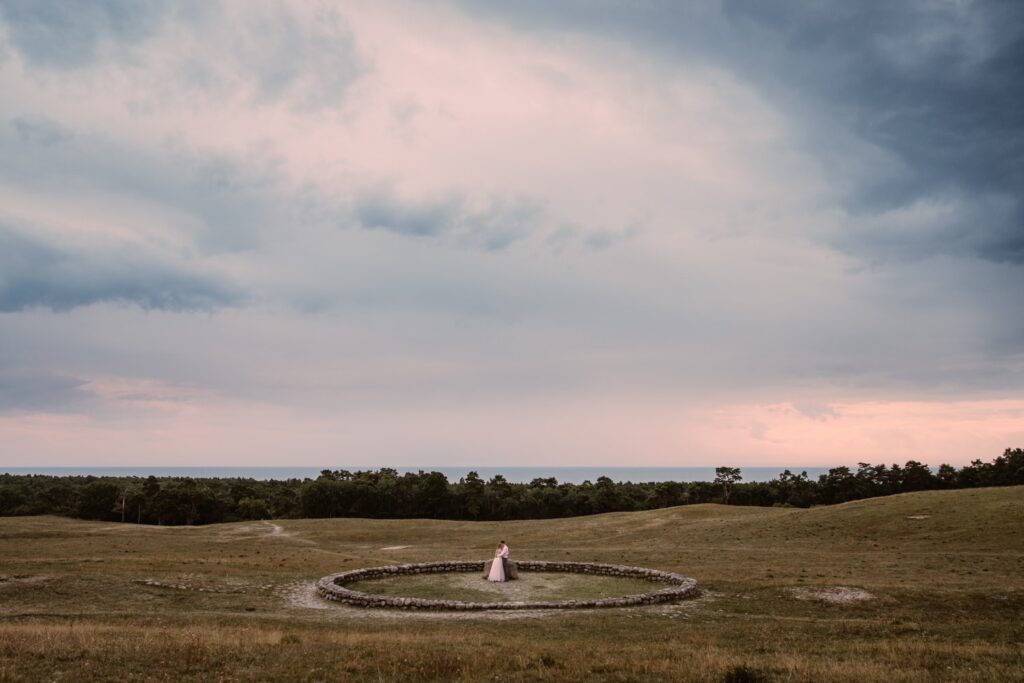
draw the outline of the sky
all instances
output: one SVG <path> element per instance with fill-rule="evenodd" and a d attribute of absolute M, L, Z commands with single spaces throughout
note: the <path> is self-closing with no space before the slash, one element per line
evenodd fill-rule
<path fill-rule="evenodd" d="M 124 0 L 0 0 L 0 466 L 298 465 L 823 466 L 914 461 L 962 465 L 1024 443 L 1024 3 L 916 0 L 897 3 L 609 0 L 493 2 Z"/>

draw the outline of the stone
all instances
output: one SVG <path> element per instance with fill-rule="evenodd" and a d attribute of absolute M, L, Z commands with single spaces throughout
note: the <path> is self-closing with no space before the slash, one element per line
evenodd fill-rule
<path fill-rule="evenodd" d="M 541 572 L 563 572 L 610 576 L 629 577 L 668 584 L 666 587 L 638 595 L 624 596 L 595 600 L 542 601 L 506 603 L 480 603 L 381 596 L 354 591 L 345 587 L 346 583 L 395 575 L 450 572 L 478 572 L 482 564 L 478 561 L 449 561 L 393 565 L 352 570 L 323 577 L 316 584 L 316 593 L 324 599 L 367 608 L 385 608 L 464 611 L 471 610 L 548 609 L 570 609 L 623 607 L 676 601 L 692 595 L 696 592 L 696 580 L 674 573 L 646 568 L 595 563 L 557 562 L 521 560 L 509 562 L 509 578 L 518 578 L 518 570 Z M 486 576 L 491 564 L 487 561 L 483 563 Z"/>

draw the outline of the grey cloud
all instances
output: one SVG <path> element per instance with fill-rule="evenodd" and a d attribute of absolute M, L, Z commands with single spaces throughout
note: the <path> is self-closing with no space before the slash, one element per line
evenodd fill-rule
<path fill-rule="evenodd" d="M 941 202 L 953 199 L 964 205 L 960 214 L 936 218 L 930 231 L 921 231 L 912 242 L 903 242 L 901 253 L 912 256 L 940 252 L 975 255 L 991 260 L 1024 263 L 1024 209 L 1018 188 L 1024 187 L 1024 95 L 1019 85 L 1024 79 L 1024 7 L 1018 3 L 981 3 L 968 7 L 938 3 L 898 3 L 783 6 L 734 0 L 726 4 L 730 15 L 785 49 L 776 65 L 776 74 L 785 72 L 817 107 L 819 116 L 834 118 L 864 140 L 894 156 L 903 166 L 861 177 L 846 206 L 867 230 L 841 236 L 837 243 L 877 258 L 885 255 L 888 242 L 901 240 L 883 235 L 871 225 L 878 214 L 928 199 Z M 824 153 L 840 151 L 824 143 Z"/>
<path fill-rule="evenodd" d="M 83 0 L 72 2 L 57 0 L 0 0 L 0 18 L 6 26 L 9 38 L 14 47 L 31 63 L 45 67 L 68 68 L 87 66 L 98 60 L 101 45 L 106 42 L 130 46 L 147 38 L 155 31 L 169 5 L 163 2 L 144 0 Z"/>
<path fill-rule="evenodd" d="M 43 117 L 17 117 L 10 123 L 15 135 L 5 137 L 0 128 L 0 180 L 15 188 L 22 187 L 37 193 L 65 193 L 68 187 L 102 192 L 114 197 L 124 196 L 188 218 L 181 228 L 193 238 L 198 249 L 205 253 L 246 250 L 258 245 L 263 228 L 275 221 L 283 221 L 306 197 L 285 198 L 279 190 L 273 168 L 255 161 L 249 162 L 215 156 L 201 156 L 169 146 L 150 152 L 126 148 L 116 142 L 70 131 Z"/>
<path fill-rule="evenodd" d="M 639 225 L 635 224 L 618 231 L 604 229 L 600 229 L 592 231 L 585 237 L 584 244 L 591 249 L 598 250 L 608 249 L 616 244 L 633 238 L 640 234 L 642 229 Z"/>
<path fill-rule="evenodd" d="M 812 420 L 819 421 L 826 421 L 830 419 L 834 419 L 839 416 L 835 409 L 830 405 L 813 402 L 802 401 L 797 401 L 792 405 L 799 413 Z"/>
<path fill-rule="evenodd" d="M 605 228 L 591 227 L 587 229 L 573 223 L 564 223 L 549 232 L 544 243 L 554 251 L 560 253 L 567 247 L 574 244 L 578 244 L 594 252 L 602 251 L 629 240 L 640 234 L 644 228 L 639 224 L 633 224 L 621 229 L 614 230 Z"/>
<path fill-rule="evenodd" d="M 907 261 L 947 254 L 959 256 L 976 255 L 994 262 L 1024 263 L 1024 229 L 1020 228 L 1021 209 L 1019 200 L 1008 195 L 989 195 L 973 196 L 951 191 L 944 196 L 934 197 L 927 195 L 916 203 L 868 212 L 856 212 L 847 229 L 832 236 L 829 243 L 843 251 L 860 255 L 874 262 L 882 262 L 893 259 Z"/>
<path fill-rule="evenodd" d="M 57 123 L 44 118 L 32 117 L 17 117 L 10 122 L 16 133 L 23 142 L 39 144 L 46 146 L 57 144 L 71 139 L 72 134 Z"/>
<path fill-rule="evenodd" d="M 255 76 L 261 96 L 268 99 L 277 99 L 288 93 L 296 95 L 298 105 L 313 108 L 341 101 L 348 87 L 363 71 L 363 67 L 355 51 L 354 38 L 338 15 L 329 11 L 320 11 L 317 25 L 307 28 L 299 25 L 294 16 L 283 7 L 276 7 L 267 16 L 249 16 L 246 27 L 238 27 L 232 49 L 241 64 Z"/>
<path fill-rule="evenodd" d="M 82 405 L 92 396 L 81 388 L 87 383 L 78 378 L 59 375 L 49 372 L 38 372 L 23 370 L 0 370 L 0 413 L 22 411 L 64 412 Z"/>
<path fill-rule="evenodd" d="M 211 0 L 188 0 L 172 3 L 149 0 L 0 0 L 0 35 L 6 32 L 10 44 L 31 66 L 62 69 L 85 68 L 107 59 L 135 61 L 146 58 L 136 47 L 168 27 L 187 32 L 204 46 L 199 54 L 179 54 L 181 74 L 186 82 L 209 91 L 227 91 L 235 86 L 252 84 L 259 99 L 275 101 L 286 96 L 294 98 L 296 106 L 313 108 L 338 103 L 364 68 L 356 53 L 354 39 L 338 13 L 330 9 L 318 10 L 314 25 L 304 27 L 285 4 L 246 5 L 239 21 L 227 13 L 222 3 Z"/>
<path fill-rule="evenodd" d="M 1024 203 L 1019 189 L 1024 186 L 1024 4 L 1017 2 L 933 3 L 765 2 L 761 0 L 723 0 L 719 3 L 614 2 L 610 3 L 528 1 L 515 3 L 458 2 L 473 13 L 539 31 L 590 33 L 621 40 L 663 56 L 666 61 L 726 67 L 803 123 L 804 143 L 839 184 L 852 185 L 843 203 L 855 224 L 835 242 L 847 251 L 877 259 L 886 257 L 886 244 L 870 226 L 873 215 L 921 201 L 955 196 L 977 205 L 966 209 L 972 220 L 940 222 L 903 246 L 900 257 L 947 253 L 1024 264 Z M 880 149 L 892 162 L 850 156 L 866 154 L 866 148 Z M 863 143 L 860 148 L 839 142 L 850 136 Z"/>
<path fill-rule="evenodd" d="M 440 202 L 415 204 L 403 203 L 390 196 L 383 194 L 367 195 L 358 201 L 355 207 L 356 216 L 362 227 L 373 229 L 383 229 L 406 235 L 429 236 L 439 235 L 451 227 L 460 211 L 460 201 L 452 200 Z"/>
<path fill-rule="evenodd" d="M 363 228 L 384 230 L 408 236 L 446 238 L 460 245 L 492 251 L 503 249 L 526 236 L 539 222 L 543 213 L 538 205 L 523 198 L 510 202 L 492 201 L 481 207 L 473 206 L 466 198 L 453 196 L 431 201 L 404 201 L 387 192 L 375 192 L 359 198 L 354 205 L 354 219 Z"/>
<path fill-rule="evenodd" d="M 48 308 L 55 311 L 63 311 L 100 302 L 130 302 L 146 309 L 206 311 L 242 302 L 241 291 L 219 278 L 188 267 L 167 262 L 136 247 L 75 248 L 53 244 L 0 224 L 0 312 L 14 312 L 35 308 Z"/>

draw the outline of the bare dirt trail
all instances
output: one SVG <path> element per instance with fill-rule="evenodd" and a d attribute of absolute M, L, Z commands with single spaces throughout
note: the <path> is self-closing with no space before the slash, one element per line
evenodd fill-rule
<path fill-rule="evenodd" d="M 265 520 L 258 524 L 247 524 L 226 529 L 219 532 L 219 542 L 234 542 L 258 539 L 275 538 L 312 546 L 318 545 L 315 541 L 299 537 L 293 532 L 287 530 L 279 524 Z"/>
<path fill-rule="evenodd" d="M 269 521 L 265 521 L 262 523 L 270 529 L 269 533 L 265 534 L 263 538 L 278 538 L 287 539 L 305 545 L 318 545 L 315 541 L 308 539 L 298 537 L 294 532 L 287 531 L 283 526 Z"/>

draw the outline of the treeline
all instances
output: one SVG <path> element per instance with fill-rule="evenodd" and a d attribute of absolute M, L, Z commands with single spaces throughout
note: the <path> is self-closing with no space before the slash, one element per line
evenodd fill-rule
<path fill-rule="evenodd" d="M 944 464 L 935 471 L 914 460 L 898 466 L 860 464 L 856 470 L 839 466 L 813 480 L 804 471 L 797 475 L 787 470 L 768 482 L 743 482 L 740 468 L 721 467 L 713 482 L 680 482 L 618 483 L 605 476 L 578 484 L 558 482 L 555 478 L 539 478 L 525 484 L 508 482 L 501 474 L 485 481 L 473 472 L 453 483 L 440 472 L 399 473 L 387 468 L 366 471 L 324 470 L 317 479 L 263 480 L 228 478 L 209 479 L 22 475 L 0 474 L 0 516 L 54 514 L 88 519 L 148 524 L 185 525 L 277 518 L 368 517 L 375 518 L 411 518 L 422 517 L 473 520 L 500 520 L 563 517 L 618 511 L 635 511 L 698 503 L 721 502 L 737 505 L 805 507 L 915 491 L 1024 484 L 1024 449 L 1009 449 L 989 463 L 978 460 L 960 469 Z"/>

